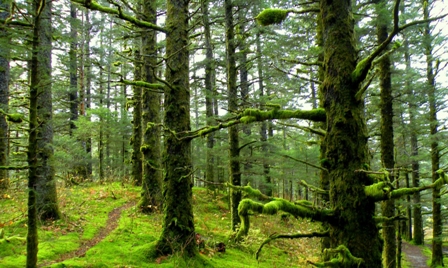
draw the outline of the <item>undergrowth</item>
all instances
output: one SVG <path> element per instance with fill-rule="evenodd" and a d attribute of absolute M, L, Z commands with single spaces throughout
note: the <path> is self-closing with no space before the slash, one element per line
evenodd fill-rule
<path fill-rule="evenodd" d="M 61 220 L 44 222 L 39 229 L 39 266 L 54 267 L 229 267 L 304 267 L 307 260 L 318 261 L 318 239 L 276 240 L 264 247 L 259 260 L 255 260 L 254 254 L 265 238 L 274 233 L 291 233 L 316 231 L 317 225 L 307 220 L 298 220 L 292 217 L 268 216 L 262 215 L 252 216 L 250 232 L 246 239 L 237 245 L 231 241 L 230 216 L 226 195 L 222 194 L 215 195 L 205 189 L 194 188 L 194 204 L 195 226 L 201 244 L 199 248 L 200 254 L 196 258 L 184 259 L 177 255 L 165 256 L 154 259 L 148 258 L 162 227 L 162 214 L 143 215 L 134 207 L 122 211 L 117 228 L 101 241 L 81 256 L 58 262 L 61 254 L 72 252 L 83 246 L 85 242 L 95 237 L 101 228 L 105 227 L 109 212 L 125 203 L 138 201 L 141 188 L 116 183 L 106 185 L 88 184 L 58 189 L 60 208 L 63 216 Z M 24 267 L 26 258 L 26 191 L 11 190 L 6 198 L 0 199 L 0 267 Z"/>

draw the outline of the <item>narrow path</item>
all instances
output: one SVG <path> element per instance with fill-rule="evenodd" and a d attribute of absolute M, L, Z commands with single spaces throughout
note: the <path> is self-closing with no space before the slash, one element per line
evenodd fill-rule
<path fill-rule="evenodd" d="M 402 251 L 406 254 L 406 258 L 409 262 L 410 264 L 410 268 L 426 268 L 430 266 L 427 266 L 426 262 L 428 258 L 422 254 L 422 249 L 418 246 L 410 244 L 404 241 L 403 242 L 402 247 Z"/>
<path fill-rule="evenodd" d="M 106 226 L 101 228 L 95 237 L 89 240 L 83 242 L 77 250 L 60 255 L 58 259 L 50 261 L 46 261 L 39 264 L 38 263 L 38 267 L 46 267 L 56 263 L 62 262 L 68 259 L 79 257 L 84 257 L 86 252 L 100 242 L 114 230 L 117 228 L 120 217 L 122 211 L 131 207 L 137 203 L 133 201 L 134 202 L 129 202 L 119 207 L 115 208 L 108 214 L 108 218 L 106 224 Z"/>

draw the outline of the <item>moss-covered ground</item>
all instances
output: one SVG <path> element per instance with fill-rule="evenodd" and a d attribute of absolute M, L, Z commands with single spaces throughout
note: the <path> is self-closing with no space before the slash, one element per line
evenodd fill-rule
<path fill-rule="evenodd" d="M 259 260 L 255 260 L 254 253 L 265 238 L 274 233 L 286 233 L 309 232 L 317 230 L 317 225 L 306 220 L 298 220 L 292 217 L 268 216 L 251 216 L 251 227 L 248 237 L 242 242 L 238 244 L 231 242 L 230 219 L 226 195 L 222 194 L 215 195 L 202 188 L 194 188 L 194 203 L 195 225 L 201 243 L 199 257 L 192 259 L 183 259 L 178 256 L 167 256 L 154 259 L 148 258 L 154 242 L 161 232 L 162 215 L 158 213 L 149 216 L 139 213 L 134 206 L 121 211 L 121 217 L 117 217 L 118 226 L 92 247 L 88 247 L 89 241 L 97 238 L 101 228 L 105 227 L 109 214 L 113 209 L 138 200 L 140 191 L 138 187 L 116 183 L 106 185 L 88 184 L 59 189 L 59 202 L 63 216 L 62 220 L 45 222 L 39 227 L 39 251 L 38 258 L 40 267 L 306 267 L 306 260 L 317 261 L 319 252 L 318 247 L 319 239 L 278 240 L 264 247 Z M 0 267 L 24 267 L 26 256 L 26 191 L 12 190 L 0 198 Z M 61 255 L 73 252 L 83 247 L 87 247 L 87 251 L 79 256 L 61 260 Z M 225 243 L 225 252 L 219 252 L 215 245 L 219 243 Z"/>

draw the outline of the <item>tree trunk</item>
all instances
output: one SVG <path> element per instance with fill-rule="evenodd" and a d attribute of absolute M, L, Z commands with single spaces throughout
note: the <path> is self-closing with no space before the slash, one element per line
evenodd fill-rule
<path fill-rule="evenodd" d="M 170 134 L 172 130 L 177 133 L 190 130 L 190 103 L 189 84 L 188 15 L 188 0 L 167 0 L 167 7 L 166 28 L 167 28 L 166 51 L 167 66 L 166 73 L 166 81 L 171 86 L 166 86 L 164 103 L 165 111 L 165 127 L 171 131 L 165 132 L 165 149 L 163 158 L 165 170 L 165 176 L 163 180 L 164 213 L 162 234 L 157 243 L 156 248 L 157 253 L 162 255 L 176 253 L 186 256 L 193 256 L 197 254 L 197 246 L 195 242 L 195 230 L 193 217 L 192 200 L 193 173 L 191 159 L 191 141 L 187 139 L 179 139 Z"/>
<path fill-rule="evenodd" d="M 51 25 L 51 1 L 44 2 L 38 1 L 35 3 L 36 7 L 44 3 L 41 11 L 38 15 L 37 21 L 35 25 L 37 29 L 38 46 L 37 57 L 37 65 L 34 71 L 37 72 L 33 86 L 37 87 L 37 115 L 39 122 L 37 129 L 37 153 L 38 165 L 36 169 L 37 182 L 36 183 L 36 203 L 38 210 L 38 215 L 41 220 L 46 220 L 50 219 L 55 220 L 60 218 L 60 214 L 57 201 L 56 182 L 54 174 L 54 169 L 52 165 L 53 150 L 52 146 L 53 140 L 52 104 L 51 75 L 52 28 Z M 33 132 L 33 127 L 29 129 Z"/>
<path fill-rule="evenodd" d="M 239 22 L 238 25 L 237 42 L 239 46 L 239 64 L 240 92 L 242 104 L 241 107 L 243 109 L 250 107 L 249 96 L 248 68 L 247 52 L 249 54 L 246 38 L 247 33 L 246 32 L 247 8 L 244 7 L 247 6 L 247 3 L 241 3 L 237 6 L 238 10 L 238 18 Z M 244 167 L 245 174 L 243 178 L 243 185 L 247 185 L 248 182 L 250 182 L 250 174 L 252 167 L 251 162 L 249 158 L 252 150 L 252 146 L 248 146 L 244 151 L 246 152 L 243 155 L 245 160 Z M 242 140 L 245 143 L 249 142 L 248 139 L 252 135 L 251 124 L 243 124 L 242 127 L 242 132 L 245 134 Z"/>
<path fill-rule="evenodd" d="M 267 121 L 262 121 L 260 127 L 260 140 L 262 143 L 261 150 L 263 153 L 263 157 L 262 162 L 263 162 L 264 186 L 263 188 L 265 188 L 264 193 L 268 196 L 272 196 L 273 188 L 272 182 L 270 174 L 270 168 L 267 157 L 269 150 L 269 146 L 267 142 L 268 139 L 267 134 Z M 261 46 L 261 35 L 259 30 L 256 35 L 256 45 L 257 61 L 258 83 L 259 88 L 260 104 L 262 105 L 265 103 L 263 73 L 262 49 Z"/>
<path fill-rule="evenodd" d="M 214 123 L 213 100 L 214 91 L 213 87 L 213 83 L 215 74 L 214 69 L 214 63 L 212 43 L 210 26 L 209 11 L 209 0 L 202 0 L 201 5 L 203 16 L 204 33 L 205 41 L 206 54 L 205 77 L 205 95 L 206 115 L 206 119 L 207 125 L 211 125 Z M 205 179 L 210 182 L 215 182 L 215 161 L 214 156 L 212 152 L 214 145 L 214 133 L 207 134 L 206 169 Z M 214 189 L 213 184 L 207 184 L 206 187 L 210 189 Z"/>
<path fill-rule="evenodd" d="M 75 121 L 78 119 L 78 106 L 79 102 L 78 95 L 78 87 L 77 64 L 77 60 L 78 55 L 77 50 L 78 43 L 77 34 L 77 28 L 76 24 L 77 18 L 77 12 L 76 7 L 72 2 L 70 5 L 70 38 L 69 61 L 70 85 L 69 93 L 70 113 L 70 135 L 73 136 L 73 130 L 76 129 Z"/>
<path fill-rule="evenodd" d="M 413 97 L 415 95 L 414 91 L 412 87 L 412 82 L 409 78 L 405 80 L 406 86 L 406 91 L 408 92 L 410 100 L 408 105 L 409 115 L 410 140 L 411 146 L 411 154 L 412 158 L 411 163 L 412 177 L 412 187 L 420 187 L 419 172 L 419 162 L 417 158 L 419 154 L 419 150 L 417 132 L 418 127 L 416 121 L 416 114 L 417 106 Z M 423 223 L 421 209 L 421 205 L 420 192 L 415 192 L 412 197 L 413 203 L 413 237 L 415 245 L 422 245 L 424 241 Z M 409 42 L 407 36 L 408 35 L 404 35 L 404 50 L 405 56 L 406 72 L 409 73 L 412 71 L 411 64 L 411 60 L 409 50 Z"/>
<path fill-rule="evenodd" d="M 91 82 L 92 76 L 91 71 L 90 48 L 90 33 L 91 27 L 89 15 L 89 10 L 85 10 L 85 39 L 85 75 L 86 79 L 85 88 L 85 109 L 87 110 L 91 108 Z M 93 168 L 92 165 L 92 138 L 88 136 L 86 143 L 86 150 L 87 156 L 86 167 L 86 173 L 87 177 L 91 176 Z M 90 116 L 89 119 L 90 121 Z"/>
<path fill-rule="evenodd" d="M 394 158 L 394 144 L 393 121 L 393 101 L 391 79 L 391 65 L 389 56 L 383 56 L 381 61 L 378 63 L 380 72 L 380 102 L 381 124 L 380 130 L 381 136 L 381 158 L 383 167 L 390 171 L 389 182 L 393 183 L 395 175 L 393 170 L 395 165 Z M 385 221 L 382 225 L 382 232 L 384 243 L 384 267 L 396 268 L 396 234 L 395 221 Z M 376 8 L 378 16 L 377 19 L 377 40 L 379 45 L 386 40 L 388 36 L 388 31 L 387 27 L 391 21 L 389 13 L 387 9 L 387 1 L 378 1 Z M 387 217 L 393 217 L 395 214 L 395 200 L 391 200 L 383 201 L 381 205 L 382 209 L 382 216 Z"/>
<path fill-rule="evenodd" d="M 3 43 L 0 49 L 0 109 L 4 111 L 4 112 L 8 112 L 9 84 L 10 75 L 9 58 L 9 37 L 6 28 L 2 27 L 0 30 L 0 39 Z M 7 166 L 8 152 L 8 125 L 6 121 L 6 116 L 0 113 L 0 166 Z M 8 171 L 5 169 L 0 170 L 0 191 L 3 190 L 8 189 L 9 185 Z M 0 1 L 0 7 L 3 11 L 0 12 L 0 19 L 5 20 L 9 17 L 9 13 L 10 7 L 9 1 Z"/>
<path fill-rule="evenodd" d="M 142 158 L 143 156 L 141 151 L 142 141 L 142 88 L 138 86 L 134 85 L 133 88 L 133 97 L 132 101 L 133 105 L 133 131 L 131 141 L 131 145 L 133 149 L 131 157 L 132 169 L 131 173 L 134 185 L 142 186 L 142 177 L 143 173 Z M 142 78 L 141 72 L 142 68 L 142 64 L 140 62 L 142 59 L 140 54 L 141 44 L 140 40 L 135 40 L 135 50 L 134 55 L 135 59 L 134 70 L 134 80 L 138 81 L 143 79 Z"/>
<path fill-rule="evenodd" d="M 381 244 L 378 233 L 378 229 L 373 219 L 375 208 L 374 201 L 367 197 L 364 190 L 364 186 L 374 183 L 364 173 L 355 171 L 363 168 L 369 161 L 367 146 L 368 135 L 364 115 L 364 100 L 354 97 L 360 88 L 360 81 L 351 77 L 357 66 L 357 53 L 354 40 L 354 24 L 350 1 L 338 0 L 331 1 L 321 0 L 320 5 L 322 18 L 324 46 L 324 59 L 323 66 L 325 78 L 321 87 L 324 107 L 327 115 L 327 127 L 325 140 L 326 148 L 326 159 L 323 159 L 324 165 L 329 171 L 330 193 L 330 207 L 335 210 L 336 220 L 330 223 L 330 239 L 331 247 L 335 248 L 339 245 L 345 245 L 353 255 L 364 260 L 360 267 L 381 267 Z M 359 267 L 354 263 L 345 265 L 347 267 Z"/>
<path fill-rule="evenodd" d="M 228 102 L 228 110 L 231 112 L 236 112 L 238 108 L 237 89 L 236 81 L 237 75 L 235 53 L 235 42 L 233 12 L 233 5 L 232 0 L 225 0 L 226 49 L 226 55 Z M 241 186 L 241 177 L 239 155 L 239 147 L 238 126 L 233 126 L 228 129 L 229 135 L 229 159 L 230 163 L 229 172 L 230 184 L 237 186 Z M 231 188 L 230 191 L 231 217 L 231 226 L 232 230 L 235 230 L 240 221 L 238 213 L 238 206 L 242 196 L 240 191 Z"/>
<path fill-rule="evenodd" d="M 160 112 L 161 108 L 160 101 L 160 93 L 153 92 L 148 89 L 144 89 L 142 95 L 143 140 L 143 144 L 141 148 L 143 156 L 143 179 L 141 199 L 139 203 L 139 207 L 143 212 L 148 213 L 153 211 L 161 206 L 162 202 L 162 189 L 161 155 L 160 134 L 159 127 L 154 124 L 160 123 Z M 142 35 L 142 52 L 143 68 L 142 73 L 144 82 L 155 83 L 156 81 L 154 74 L 154 69 L 157 63 L 156 34 L 151 30 Z M 156 1 L 143 1 L 143 14 L 147 21 L 155 24 L 157 19 L 156 14 Z"/>
<path fill-rule="evenodd" d="M 439 170 L 440 152 L 436 136 L 438 132 L 437 109 L 439 108 L 437 103 L 435 77 L 433 67 L 433 58 L 432 51 L 433 47 L 432 42 L 433 38 L 431 32 L 431 27 L 429 23 L 426 23 L 424 28 L 423 45 L 425 51 L 427 66 L 427 92 L 429 103 L 430 137 L 431 139 L 431 154 L 432 178 L 433 182 L 439 178 L 437 171 Z M 432 195 L 433 201 L 433 229 L 432 252 L 432 258 L 431 267 L 443 266 L 442 237 L 443 225 L 441 212 L 440 191 L 440 187 L 434 187 Z M 429 19 L 429 6 L 431 4 L 426 1 L 422 1 L 423 5 L 424 20 Z"/>

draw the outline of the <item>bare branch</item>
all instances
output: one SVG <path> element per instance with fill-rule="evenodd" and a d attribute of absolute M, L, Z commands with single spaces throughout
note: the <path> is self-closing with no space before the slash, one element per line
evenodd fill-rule
<path fill-rule="evenodd" d="M 329 231 L 324 231 L 326 232 L 315 232 L 304 234 L 300 233 L 291 235 L 287 234 L 274 234 L 272 235 L 263 242 L 259 247 L 256 253 L 256 257 L 257 261 L 259 259 L 259 255 L 263 247 L 267 244 L 274 240 L 279 239 L 288 239 L 303 238 L 322 237 L 328 237 L 329 235 Z"/>

